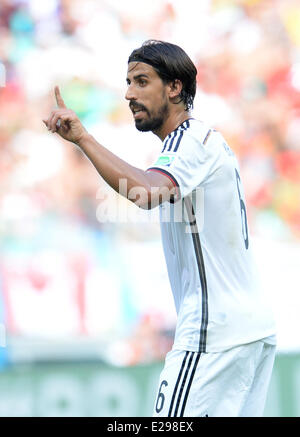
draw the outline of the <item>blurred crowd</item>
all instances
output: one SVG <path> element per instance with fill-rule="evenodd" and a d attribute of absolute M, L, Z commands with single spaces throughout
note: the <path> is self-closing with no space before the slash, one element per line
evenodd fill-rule
<path fill-rule="evenodd" d="M 239 157 L 241 164 L 253 232 L 272 236 L 276 238 L 293 236 L 299 239 L 300 233 L 300 45 L 300 4 L 296 1 L 266 1 L 214 2 L 221 7 L 217 11 L 217 22 L 221 21 L 225 28 L 221 34 L 216 36 L 215 44 L 209 44 L 210 53 L 198 57 L 198 85 L 204 93 L 220 97 L 228 108 L 228 115 L 221 120 L 221 129 Z"/>
<path fill-rule="evenodd" d="M 169 308 L 163 308 L 148 297 L 146 305 L 138 294 L 143 292 L 134 273 L 128 274 L 129 266 L 149 239 L 159 242 L 158 224 L 102 222 L 96 212 L 108 191 L 106 185 L 79 150 L 47 131 L 41 121 L 54 107 L 53 86 L 59 84 L 66 103 L 77 113 L 88 130 L 104 145 L 134 165 L 147 168 L 153 161 L 161 146 L 153 136 L 136 132 L 125 100 L 127 59 L 132 50 L 151 38 L 167 40 L 183 46 L 198 68 L 197 82 L 198 86 L 193 115 L 208 122 L 221 131 L 239 158 L 247 202 L 250 227 L 255 235 L 294 241 L 300 238 L 300 6 L 298 0 L 173 0 L 129 1 L 105 0 L 1 0 L 0 11 L 0 234 L 1 241 L 0 292 L 7 334 L 32 336 L 103 335 L 126 332 L 132 352 L 128 363 L 140 362 L 150 348 L 145 338 L 153 338 L 153 358 L 159 359 L 171 343 L 170 328 L 173 319 L 168 314 Z M 164 269 L 159 275 L 161 291 L 169 287 Z M 141 276 L 149 279 L 149 271 L 141 261 L 138 267 Z M 117 271 L 125 279 L 116 284 L 111 278 Z M 61 318 L 57 311 L 63 294 Z M 131 244 L 132 257 L 128 260 L 127 249 Z M 113 197 L 111 202 L 122 203 L 122 199 Z M 59 275 L 56 285 L 53 277 Z M 101 306 L 101 318 L 97 312 Z"/>

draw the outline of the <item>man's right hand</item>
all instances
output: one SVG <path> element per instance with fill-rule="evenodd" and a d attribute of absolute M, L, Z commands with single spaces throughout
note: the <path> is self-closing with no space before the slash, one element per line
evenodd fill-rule
<path fill-rule="evenodd" d="M 83 126 L 75 112 L 67 108 L 61 95 L 57 85 L 54 90 L 57 105 L 57 109 L 53 110 L 47 119 L 42 119 L 49 131 L 58 133 L 61 137 L 78 145 L 83 138 L 89 134 Z"/>

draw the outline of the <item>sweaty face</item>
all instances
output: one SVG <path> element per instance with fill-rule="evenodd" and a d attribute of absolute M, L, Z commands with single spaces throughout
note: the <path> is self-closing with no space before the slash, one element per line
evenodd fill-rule
<path fill-rule="evenodd" d="M 131 62 L 128 66 L 127 82 L 128 86 L 127 92 L 125 98 L 130 101 L 129 106 L 133 114 L 136 128 L 140 131 L 156 131 L 162 127 L 169 114 L 169 109 L 165 86 L 156 72 L 150 65 L 140 62 Z"/>

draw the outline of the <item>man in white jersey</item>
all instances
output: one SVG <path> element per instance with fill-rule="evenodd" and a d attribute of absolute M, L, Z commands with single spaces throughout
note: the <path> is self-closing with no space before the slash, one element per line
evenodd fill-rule
<path fill-rule="evenodd" d="M 57 107 L 44 122 L 49 129 L 80 147 L 104 179 L 114 190 L 119 191 L 119 180 L 127 180 L 127 192 L 122 194 L 139 207 L 147 209 L 159 206 L 160 210 L 162 240 L 170 282 L 178 317 L 173 348 L 167 355 L 164 368 L 161 374 L 153 416 L 262 416 L 275 355 L 275 331 L 273 319 L 257 280 L 252 258 L 243 190 L 237 160 L 222 135 L 191 116 L 191 111 L 196 90 L 196 68 L 185 52 L 175 44 L 152 40 L 146 42 L 129 56 L 128 65 L 126 98 L 134 117 L 136 128 L 142 131 L 151 131 L 163 141 L 162 151 L 153 165 L 146 170 L 137 169 L 119 158 L 97 142 L 85 129 L 74 112 L 66 107 L 57 86 L 55 92 Z M 133 196 L 131 190 L 140 187 L 139 196 Z"/>

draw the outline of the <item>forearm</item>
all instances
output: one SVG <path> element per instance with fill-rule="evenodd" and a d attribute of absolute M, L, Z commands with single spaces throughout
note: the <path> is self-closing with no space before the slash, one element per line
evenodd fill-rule
<path fill-rule="evenodd" d="M 137 187 L 141 187 L 145 194 L 150 192 L 150 187 L 146 172 L 129 164 L 114 154 L 100 144 L 90 135 L 85 135 L 77 144 L 94 166 L 103 179 L 117 192 L 131 200 L 135 200 L 128 196 L 131 189 Z M 127 182 L 122 184 L 122 188 L 120 191 L 120 181 L 122 180 Z"/>
<path fill-rule="evenodd" d="M 130 200 L 138 206 L 146 209 L 155 207 L 162 202 L 170 199 L 170 194 L 169 190 L 174 188 L 171 181 L 163 175 L 152 172 L 146 172 L 129 164 L 115 155 L 96 141 L 84 128 L 75 112 L 67 108 L 62 98 L 58 87 L 56 85 L 55 90 L 55 95 L 58 108 L 52 111 L 47 119 L 42 120 L 50 132 L 57 132 L 62 138 L 75 144 L 79 147 L 91 162 L 102 177 L 114 190 L 125 197 Z"/>

